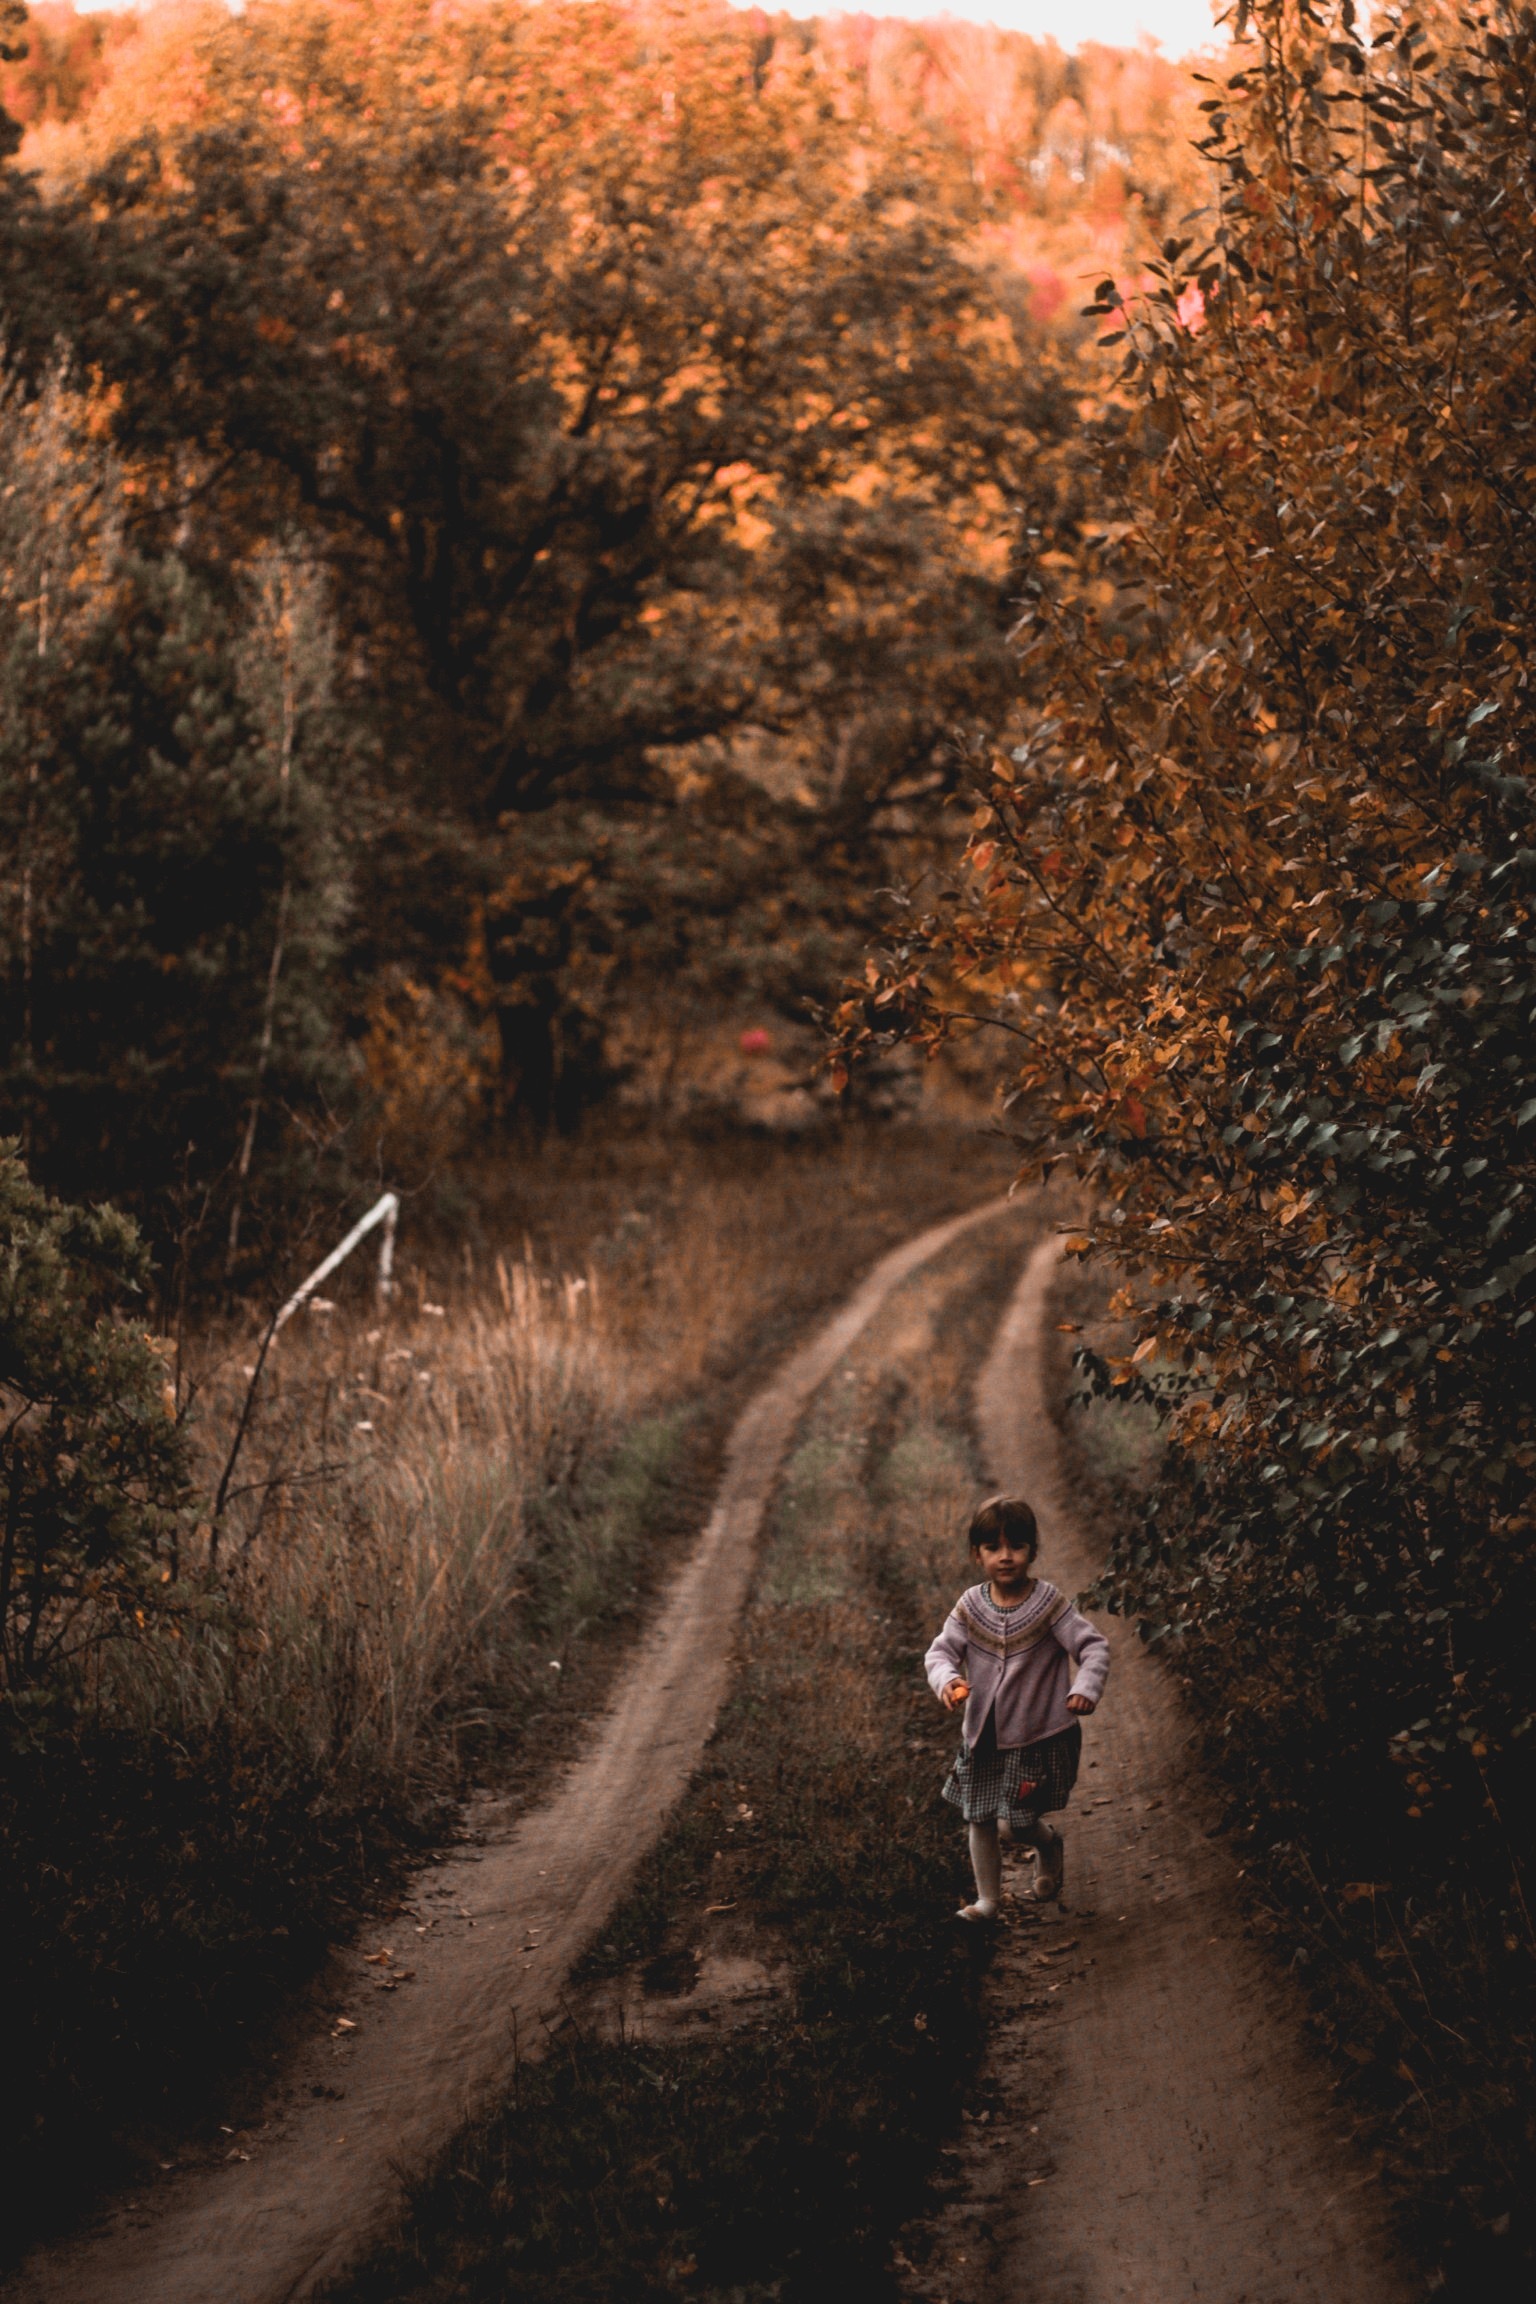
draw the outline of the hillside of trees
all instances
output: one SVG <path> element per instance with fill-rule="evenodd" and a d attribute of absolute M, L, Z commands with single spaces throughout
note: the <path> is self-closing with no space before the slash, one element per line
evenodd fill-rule
<path fill-rule="evenodd" d="M 1198 193 L 1189 90 L 1154 54 L 1060 50 L 959 25 L 807 24 L 713 7 L 304 5 L 174 7 L 127 18 L 39 8 L 0 89 L 24 135 L 7 177 L 3 775 L 0 800 L 17 899 L 5 910 L 0 1115 L 42 1180 L 78 1195 L 109 1191 L 164 1236 L 169 1180 L 235 1276 L 282 1234 L 288 1210 L 380 1169 L 413 1184 L 490 1132 L 564 1127 L 614 1095 L 706 1108 L 741 1030 L 767 1031 L 798 1075 L 815 1057 L 810 1015 L 861 956 L 884 886 L 921 879 L 940 857 L 961 762 L 1011 705 L 1011 569 L 1018 527 L 1064 516 L 1083 389 L 1083 288 L 1107 268 L 1134 282 L 1166 222 Z"/>

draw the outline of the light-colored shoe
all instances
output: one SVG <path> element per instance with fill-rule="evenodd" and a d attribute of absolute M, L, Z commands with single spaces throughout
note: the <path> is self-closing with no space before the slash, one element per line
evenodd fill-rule
<path fill-rule="evenodd" d="M 1060 1901 L 1064 1884 L 1065 1850 L 1062 1835 L 1051 1826 L 1042 1822 L 1037 1828 L 1038 1836 L 1033 1853 L 1035 1860 L 1034 1877 L 1023 1892 L 1028 1901 L 1040 1903 Z"/>
<path fill-rule="evenodd" d="M 960 1907 L 954 1916 L 957 1920 L 970 1925 L 991 1926 L 996 1925 L 998 1917 L 997 1910 L 985 1911 L 975 1904 Z"/>

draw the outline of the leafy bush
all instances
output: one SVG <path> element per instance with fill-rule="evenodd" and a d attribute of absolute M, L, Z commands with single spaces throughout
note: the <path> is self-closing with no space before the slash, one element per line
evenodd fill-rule
<path fill-rule="evenodd" d="M 131 1222 L 109 1208 L 84 1211 L 52 1201 L 31 1183 L 13 1145 L 0 1141 L 0 1580 L 0 1720 L 16 1728 L 64 1696 L 95 1648 L 124 1630 L 141 1627 L 175 1577 L 186 1498 L 185 1444 L 163 1365 L 143 1329 L 119 1317 L 147 1280 L 147 1254 Z"/>

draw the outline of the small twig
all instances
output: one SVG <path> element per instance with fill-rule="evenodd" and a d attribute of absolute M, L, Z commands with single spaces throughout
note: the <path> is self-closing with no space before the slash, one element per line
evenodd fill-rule
<path fill-rule="evenodd" d="M 239 1417 L 217 1489 L 211 1520 L 209 1568 L 216 1568 L 219 1548 L 220 1521 L 229 1500 L 230 1488 L 241 1450 L 253 1417 L 256 1398 L 267 1357 L 280 1324 L 281 1314 L 275 1311 L 268 1323 L 246 1386 Z"/>
<path fill-rule="evenodd" d="M 346 1469 L 345 1460 L 338 1460 L 334 1463 L 319 1466 L 306 1471 L 278 1473 L 262 1480 L 245 1483 L 230 1489 L 227 1500 L 231 1504 L 248 1494 L 261 1493 L 284 1487 L 297 1487 L 327 1479 Z"/>

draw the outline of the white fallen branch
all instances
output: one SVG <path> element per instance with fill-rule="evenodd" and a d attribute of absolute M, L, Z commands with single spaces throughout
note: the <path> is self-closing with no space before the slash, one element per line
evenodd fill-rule
<path fill-rule="evenodd" d="M 376 1293 L 382 1305 L 392 1292 L 392 1271 L 399 1200 L 395 1192 L 386 1192 L 358 1222 L 335 1249 L 316 1267 L 278 1312 L 269 1333 L 274 1338 L 292 1315 L 302 1307 L 320 1285 L 353 1251 L 371 1230 L 382 1224 L 383 1234 L 380 1246 Z"/>
<path fill-rule="evenodd" d="M 253 1415 L 257 1392 L 271 1346 L 289 1318 L 307 1302 L 319 1286 L 375 1227 L 382 1226 L 376 1293 L 382 1306 L 392 1291 L 392 1268 L 399 1203 L 397 1194 L 387 1191 L 306 1279 L 275 1315 L 262 1338 L 255 1363 L 249 1370 L 246 1391 L 213 1506 L 210 1566 L 217 1565 L 222 1517 L 231 1495 L 231 1483 Z"/>

